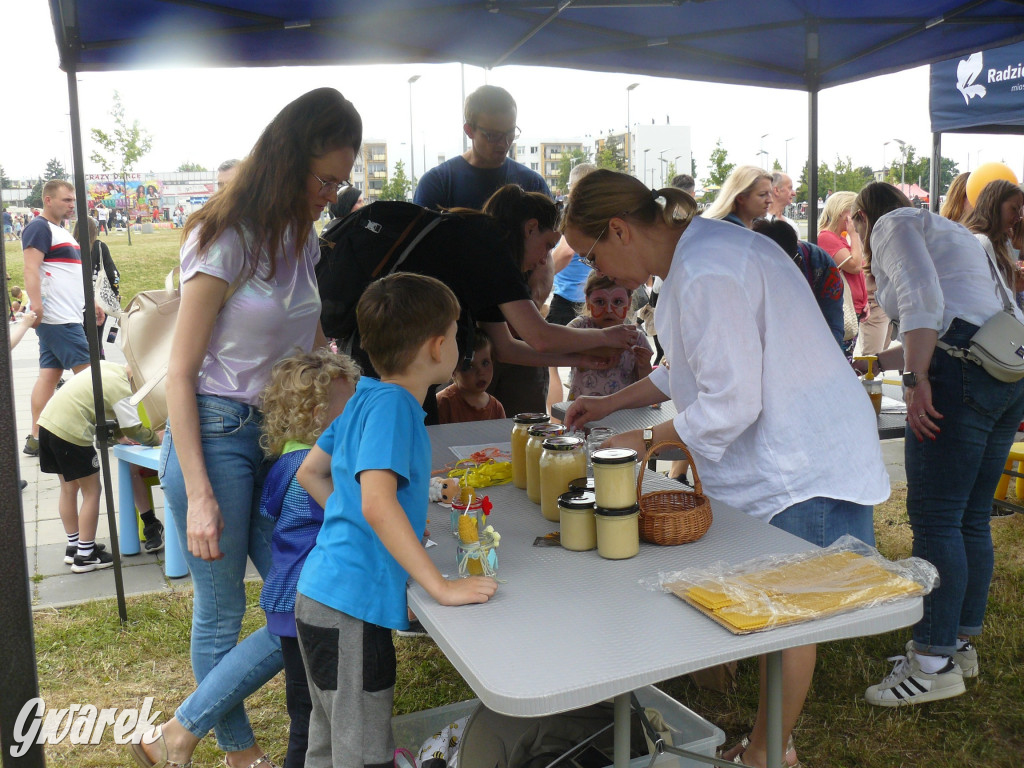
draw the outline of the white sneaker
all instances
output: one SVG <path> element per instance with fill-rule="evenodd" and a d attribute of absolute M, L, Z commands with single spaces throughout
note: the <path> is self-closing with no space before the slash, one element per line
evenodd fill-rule
<path fill-rule="evenodd" d="M 906 656 L 895 656 L 888 659 L 895 662 L 894 670 L 879 684 L 871 686 L 865 691 L 865 699 L 867 703 L 878 706 L 896 707 L 904 705 L 922 703 L 950 698 L 963 694 L 966 690 L 961 670 L 952 659 L 948 659 L 947 664 L 937 673 L 926 673 L 921 669 L 917 653 L 911 650 Z"/>
<path fill-rule="evenodd" d="M 963 648 L 955 653 L 953 657 L 954 661 L 960 669 L 965 679 L 976 678 L 979 674 L 979 667 L 978 654 L 976 648 L 969 641 Z M 913 651 L 913 640 L 909 640 L 906 645 L 907 652 Z"/>

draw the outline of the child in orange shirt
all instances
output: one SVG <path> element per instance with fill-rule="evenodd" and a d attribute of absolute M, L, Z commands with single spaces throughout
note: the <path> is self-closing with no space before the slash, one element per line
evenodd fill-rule
<path fill-rule="evenodd" d="M 493 377 L 492 348 L 490 339 L 482 330 L 476 329 L 474 337 L 474 353 L 471 366 L 467 369 L 462 369 L 461 360 L 453 375 L 455 382 L 436 394 L 438 407 L 439 421 L 442 424 L 506 418 L 506 414 L 501 403 L 486 391 Z"/>

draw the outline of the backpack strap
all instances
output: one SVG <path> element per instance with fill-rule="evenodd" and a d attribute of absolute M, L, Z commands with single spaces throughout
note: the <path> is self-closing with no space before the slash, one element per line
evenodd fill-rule
<path fill-rule="evenodd" d="M 393 266 L 389 269 L 388 274 L 395 272 L 408 257 L 420 242 L 444 220 L 444 214 L 440 214 L 433 221 L 429 222 L 405 248 L 396 260 Z M 374 278 L 378 277 L 380 272 L 391 257 L 395 250 L 402 244 L 419 221 L 428 211 L 424 208 L 408 225 L 396 242 L 377 266 L 372 274 Z"/>

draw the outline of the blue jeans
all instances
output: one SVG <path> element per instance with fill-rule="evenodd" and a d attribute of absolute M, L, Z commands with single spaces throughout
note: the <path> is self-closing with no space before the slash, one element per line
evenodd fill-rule
<path fill-rule="evenodd" d="M 271 565 L 271 539 L 274 521 L 259 515 L 258 504 L 266 465 L 259 444 L 261 415 L 255 408 L 225 398 L 201 395 L 197 397 L 202 448 L 207 472 L 225 522 L 219 545 L 224 556 L 219 561 L 205 561 L 184 552 L 193 583 L 194 599 L 190 655 L 198 688 L 177 709 L 175 718 L 198 739 L 214 729 L 219 747 L 226 752 L 245 750 L 256 742 L 244 707 L 244 699 L 281 671 L 283 664 L 279 638 L 262 627 L 238 642 L 246 606 L 244 579 L 247 557 L 251 559 L 261 575 L 265 577 Z M 160 475 L 165 494 L 175 512 L 174 520 L 181 542 L 187 542 L 187 495 L 170 428 L 163 444 Z"/>
<path fill-rule="evenodd" d="M 870 545 L 874 546 L 873 506 L 824 497 L 814 497 L 785 508 L 771 519 L 770 524 L 820 547 L 827 547 L 845 534 L 849 534 Z"/>
<path fill-rule="evenodd" d="M 908 487 L 907 508 L 913 535 L 913 555 L 927 560 L 937 568 L 941 584 L 924 599 L 924 617 L 913 629 L 914 647 L 920 652 L 948 655 L 955 653 L 957 636 L 980 635 L 994 566 L 990 524 L 993 495 L 1015 434 L 1024 414 L 1024 380 L 1009 384 L 994 379 L 979 366 L 936 350 L 929 369 L 933 405 L 940 414 L 938 439 L 918 441 L 908 426 L 905 439 L 905 459 Z M 956 318 L 942 339 L 953 346 L 965 346 L 977 327 Z"/>

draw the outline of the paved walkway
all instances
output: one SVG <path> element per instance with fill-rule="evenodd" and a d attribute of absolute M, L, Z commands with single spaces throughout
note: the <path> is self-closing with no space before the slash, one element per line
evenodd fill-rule
<path fill-rule="evenodd" d="M 114 569 L 75 575 L 63 561 L 66 538 L 58 513 L 59 483 L 56 476 L 40 472 L 38 459 L 19 454 L 21 475 L 29 484 L 22 494 L 25 541 L 34 608 L 39 609 L 56 607 L 115 596 Z M 38 343 L 35 333 L 30 331 L 12 353 L 12 358 L 16 417 L 19 433 L 18 446 L 22 446 L 31 424 L 30 393 L 38 374 Z M 190 578 L 166 579 L 163 570 L 163 556 L 146 554 L 143 550 L 139 555 L 122 558 L 124 587 L 127 595 L 191 588 Z M 882 442 L 883 454 L 893 483 L 905 483 L 902 439 Z M 101 505 L 97 540 L 110 545 L 105 493 Z M 115 515 L 118 505 L 117 463 L 109 452 L 111 464 L 111 481 Z M 124 361 L 118 346 L 105 344 L 107 360 Z M 164 521 L 162 493 L 155 487 L 154 498 L 157 516 Z M 247 577 L 257 577 L 255 570 L 250 562 Z"/>

